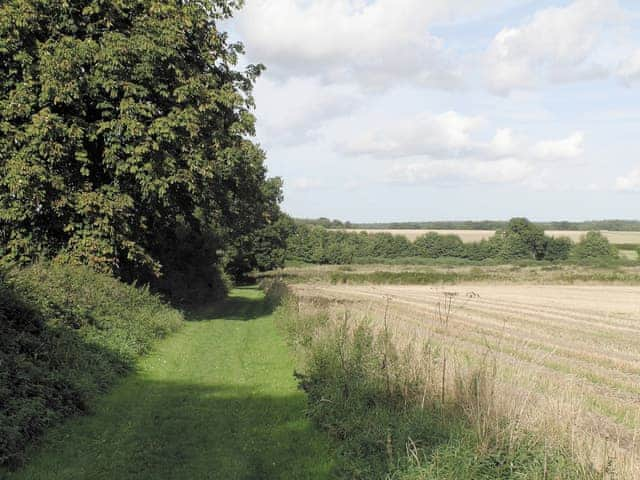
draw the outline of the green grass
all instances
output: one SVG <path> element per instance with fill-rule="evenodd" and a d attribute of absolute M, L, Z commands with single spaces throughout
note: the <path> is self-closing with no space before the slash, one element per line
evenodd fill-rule
<path fill-rule="evenodd" d="M 364 273 L 336 272 L 332 273 L 329 281 L 334 284 L 356 284 L 363 283 L 405 285 L 405 284 L 416 285 L 447 283 L 451 284 L 463 281 L 477 281 L 484 280 L 489 276 L 478 269 L 474 269 L 469 272 L 447 272 L 432 270 L 428 270 L 417 272 L 399 272 L 379 271 Z"/>
<path fill-rule="evenodd" d="M 132 371 L 138 358 L 149 351 L 158 339 L 178 330 L 184 322 L 184 315 L 145 289 L 127 285 L 109 276 L 97 273 L 85 267 L 40 264 L 24 269 L 14 270 L 5 276 L 0 275 L 0 465 L 15 467 L 23 463 L 25 449 L 36 442 L 46 430 L 72 416 L 86 412 L 97 398 L 106 392 L 123 376 Z"/>
<path fill-rule="evenodd" d="M 289 350 L 275 328 L 269 306 L 256 288 L 236 289 L 226 302 L 192 315 L 180 332 L 160 342 L 156 350 L 139 362 L 137 373 L 126 378 L 110 393 L 95 404 L 93 415 L 74 419 L 48 432 L 41 446 L 27 453 L 29 460 L 24 468 L 13 473 L 0 471 L 0 478 L 9 480 L 28 479 L 66 480 L 81 479 L 327 479 L 332 468 L 332 456 L 325 436 L 313 428 L 305 417 L 306 396 L 297 389 L 292 373 L 293 362 Z"/>

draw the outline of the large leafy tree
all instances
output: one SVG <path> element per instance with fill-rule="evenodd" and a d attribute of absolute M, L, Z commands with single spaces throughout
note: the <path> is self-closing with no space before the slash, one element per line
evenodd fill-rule
<path fill-rule="evenodd" d="M 505 229 L 497 232 L 496 237 L 500 238 L 503 242 L 502 256 L 507 259 L 528 258 L 539 260 L 544 259 L 547 238 L 545 237 L 544 230 L 539 226 L 534 224 L 525 218 L 512 218 L 508 223 Z"/>
<path fill-rule="evenodd" d="M 237 236 L 231 241 L 226 251 L 225 260 L 226 270 L 234 279 L 242 281 L 248 272 L 257 271 L 268 271 L 284 266 L 287 250 L 287 240 L 295 229 L 294 221 L 280 210 L 279 204 L 281 200 L 282 182 L 280 178 L 273 178 L 264 183 L 263 190 L 264 196 L 266 200 L 261 225 L 257 228 L 242 235 Z"/>
<path fill-rule="evenodd" d="M 262 66 L 250 66 L 241 71 L 235 65 L 243 46 L 230 42 L 218 24 L 231 15 L 240 2 L 222 0 L 6 0 L 0 3 L 0 254 L 5 260 L 28 262 L 39 257 L 63 255 L 131 280 L 168 268 L 167 263 L 181 264 L 171 246 L 208 238 L 209 263 L 229 237 L 244 235 L 265 224 L 265 211 L 270 209 L 273 196 L 265 186 L 264 154 L 250 139 L 254 132 L 252 86 Z"/>

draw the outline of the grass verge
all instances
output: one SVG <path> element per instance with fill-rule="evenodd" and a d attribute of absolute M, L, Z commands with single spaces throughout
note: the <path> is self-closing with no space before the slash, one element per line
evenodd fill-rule
<path fill-rule="evenodd" d="M 271 307 L 265 302 L 261 292 L 254 288 L 235 289 L 226 301 L 191 313 L 179 332 L 160 342 L 152 353 L 139 361 L 136 373 L 125 378 L 109 393 L 96 401 L 93 415 L 76 418 L 49 431 L 42 442 L 42 447 L 30 452 L 30 460 L 23 468 L 0 477 L 12 480 L 148 479 L 152 480 L 195 479 L 327 479 L 332 467 L 332 453 L 325 435 L 313 428 L 304 413 L 307 398 L 298 388 L 292 375 L 293 357 L 274 324 Z"/>
<path fill-rule="evenodd" d="M 338 478 L 351 479 L 453 480 L 500 479 L 558 479 L 577 480 L 601 478 L 592 467 L 579 462 L 562 442 L 543 438 L 536 434 L 516 429 L 496 408 L 494 377 L 489 366 L 481 363 L 464 372 L 447 365 L 447 350 L 431 345 L 419 352 L 410 347 L 398 348 L 386 329 L 377 329 L 365 321 L 352 320 L 347 310 L 340 318 L 330 315 L 325 301 L 303 304 L 296 298 L 286 296 L 278 312 L 279 323 L 300 355 L 299 383 L 309 395 L 309 413 L 314 422 L 336 441 L 340 460 L 335 471 Z"/>
<path fill-rule="evenodd" d="M 183 319 L 182 314 L 167 305 L 146 290 L 133 287 L 85 268 L 37 265 L 24 270 L 15 271 L 0 280 L 0 465 L 15 467 L 22 462 L 25 449 L 36 441 L 45 430 L 65 418 L 87 411 L 97 395 L 104 392 L 121 376 L 132 369 L 136 358 L 149 350 L 154 341 L 179 328 Z"/>

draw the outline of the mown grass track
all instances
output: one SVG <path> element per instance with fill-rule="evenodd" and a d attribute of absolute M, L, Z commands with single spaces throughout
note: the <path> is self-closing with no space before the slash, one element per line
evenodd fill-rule
<path fill-rule="evenodd" d="M 298 390 L 292 374 L 293 363 L 287 347 L 275 328 L 268 306 L 257 288 L 236 289 L 225 303 L 194 313 L 182 330 L 159 344 L 155 352 L 142 360 L 137 373 L 124 380 L 95 406 L 94 414 L 70 421 L 49 433 L 42 444 L 33 451 L 25 467 L 14 473 L 0 472 L 0 478 L 41 480 L 112 479 L 327 479 L 332 466 L 331 454 L 325 435 L 315 430 L 304 416 L 306 397 Z"/>

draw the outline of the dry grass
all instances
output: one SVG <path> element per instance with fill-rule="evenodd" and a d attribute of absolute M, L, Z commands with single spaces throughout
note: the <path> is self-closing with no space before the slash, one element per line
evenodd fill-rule
<path fill-rule="evenodd" d="M 496 233 L 492 230 L 420 230 L 386 229 L 382 230 L 374 229 L 365 230 L 351 229 L 347 229 L 348 232 L 389 233 L 396 235 L 403 235 L 413 241 L 419 236 L 429 232 L 434 232 L 440 234 L 451 234 L 459 236 L 465 243 L 477 242 L 484 239 L 487 239 Z M 608 238 L 611 243 L 616 244 L 640 244 L 640 232 L 612 231 L 606 231 L 604 230 L 600 232 Z M 546 231 L 546 234 L 553 237 L 568 237 L 577 242 L 587 233 L 583 231 Z"/>
<path fill-rule="evenodd" d="M 640 306 L 640 287 L 608 285 L 493 285 L 473 283 L 434 287 L 394 286 L 296 285 L 293 290 L 301 299 L 322 299 L 337 312 L 348 310 L 384 324 L 383 318 L 395 334 L 396 342 L 417 352 L 416 346 L 427 346 L 414 360 L 427 380 L 429 394 L 436 392 L 463 405 L 480 433 L 517 437 L 520 431 L 537 431 L 551 444 L 569 444 L 576 457 L 601 469 L 604 478 L 640 478 L 640 437 Z M 482 379 L 474 378 L 478 371 L 484 372 Z"/>

